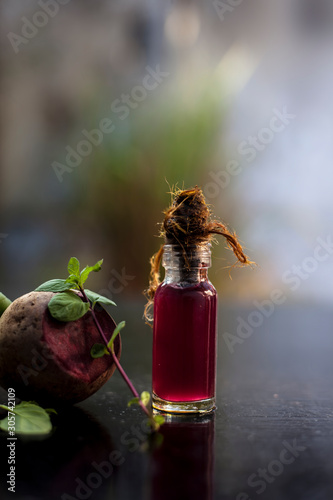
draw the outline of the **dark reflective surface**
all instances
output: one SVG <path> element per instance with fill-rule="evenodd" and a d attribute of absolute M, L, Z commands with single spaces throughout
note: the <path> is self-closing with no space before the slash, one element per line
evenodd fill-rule
<path fill-rule="evenodd" d="M 182 499 L 186 498 L 211 500 L 213 496 L 214 436 L 215 414 L 208 417 L 191 417 L 181 416 L 168 418 L 160 431 L 162 441 L 152 455 L 151 468 L 152 480 L 151 489 L 151 500 Z"/>
<path fill-rule="evenodd" d="M 95 395 L 59 416 L 53 434 L 44 440 L 18 439 L 16 449 L 16 494 L 8 493 L 6 484 L 7 464 L 6 434 L 0 432 L 1 462 L 1 499 L 14 498 L 21 500 L 90 498 L 100 500 L 161 500 L 168 498 L 218 500 L 331 500 L 333 496 L 332 470 L 333 466 L 333 312 L 329 309 L 280 306 L 267 318 L 230 352 L 223 336 L 225 332 L 236 335 L 238 315 L 247 321 L 251 310 L 220 307 L 218 371 L 217 412 L 208 418 L 179 418 L 169 420 L 153 440 L 148 439 L 144 417 L 139 408 L 126 408 L 131 396 L 118 373 Z M 142 320 L 142 307 L 127 305 L 117 308 L 117 321 L 126 318 L 127 324 L 123 337 L 123 365 L 140 392 L 151 387 L 151 355 L 152 333 Z M 0 391 L 1 402 L 6 403 L 6 392 Z"/>
<path fill-rule="evenodd" d="M 55 419 L 56 425 L 53 434 L 45 438 L 20 437 L 16 443 L 16 479 L 15 498 L 45 498 L 53 499 L 60 498 L 63 493 L 74 494 L 76 489 L 80 484 L 84 488 L 78 478 L 86 480 L 91 472 L 96 470 L 93 465 L 108 460 L 113 447 L 109 433 L 96 419 L 80 408 L 72 407 Z M 2 439 L 1 470 L 1 498 L 6 498 L 6 487 L 8 468 L 5 440 L 1 434 Z M 95 498 L 105 498 L 105 488 L 102 483 Z M 96 478 L 92 477 L 92 481 Z"/>

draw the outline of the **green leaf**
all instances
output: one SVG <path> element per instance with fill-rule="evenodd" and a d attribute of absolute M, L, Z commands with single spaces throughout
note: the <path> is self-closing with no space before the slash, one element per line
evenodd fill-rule
<path fill-rule="evenodd" d="M 35 291 L 59 292 L 62 292 L 70 289 L 73 286 L 69 283 L 67 283 L 67 280 L 59 279 L 53 279 L 44 283 L 35 289 Z"/>
<path fill-rule="evenodd" d="M 0 293 L 0 317 L 3 313 L 12 302 L 11 300 L 7 298 L 4 294 Z"/>
<path fill-rule="evenodd" d="M 74 285 L 74 288 L 77 288 L 79 286 L 80 282 L 80 277 L 77 276 L 73 274 L 72 274 L 66 279 L 66 283 L 70 283 Z"/>
<path fill-rule="evenodd" d="M 133 405 L 134 404 L 139 404 L 139 397 L 136 397 L 132 398 L 129 402 L 128 400 L 127 406 L 129 407 Z"/>
<path fill-rule="evenodd" d="M 81 284 L 85 283 L 88 277 L 91 272 L 98 272 L 101 268 L 103 261 L 103 259 L 101 259 L 93 266 L 87 266 L 82 270 L 80 274 Z"/>
<path fill-rule="evenodd" d="M 49 408 L 45 409 L 45 411 L 49 414 L 55 414 L 57 415 L 58 413 L 55 409 Z"/>
<path fill-rule="evenodd" d="M 147 391 L 143 391 L 141 394 L 140 398 L 143 404 L 147 407 L 148 403 L 149 405 L 150 397 L 150 393 Z"/>
<path fill-rule="evenodd" d="M 113 343 L 118 334 L 119 334 L 120 330 L 124 328 L 126 323 L 127 322 L 123 321 L 118 324 L 113 332 L 111 337 L 108 343 L 108 347 L 111 349 L 113 349 Z"/>
<path fill-rule="evenodd" d="M 115 302 L 99 294 L 86 289 L 85 288 L 85 292 L 88 298 L 93 304 L 93 307 L 96 303 L 96 302 L 107 305 L 112 305 L 116 306 Z"/>
<path fill-rule="evenodd" d="M 165 418 L 161 415 L 154 415 L 153 418 L 154 422 L 159 426 L 164 424 L 165 422 Z"/>
<path fill-rule="evenodd" d="M 95 343 L 91 349 L 90 353 L 93 359 L 94 358 L 98 358 L 102 357 L 106 354 L 110 355 L 110 354 L 105 345 L 100 343 Z"/>
<path fill-rule="evenodd" d="M 80 264 L 77 258 L 75 257 L 71 257 L 68 264 L 68 271 L 69 275 L 73 275 L 78 277 L 80 273 Z"/>
<path fill-rule="evenodd" d="M 0 429 L 8 432 L 8 427 L 15 426 L 15 433 L 30 434 L 47 434 L 51 432 L 52 428 L 52 424 L 49 415 L 45 410 L 35 403 L 23 401 L 13 409 L 1 405 L 1 407 L 10 411 L 15 414 L 15 424 L 8 424 L 8 416 L 4 419 L 0 421 Z"/>
<path fill-rule="evenodd" d="M 74 321 L 80 318 L 85 315 L 89 308 L 89 303 L 83 301 L 78 295 L 73 292 L 69 292 L 67 291 L 56 295 L 51 299 L 48 305 L 48 308 L 52 316 L 56 319 L 63 322 Z"/>

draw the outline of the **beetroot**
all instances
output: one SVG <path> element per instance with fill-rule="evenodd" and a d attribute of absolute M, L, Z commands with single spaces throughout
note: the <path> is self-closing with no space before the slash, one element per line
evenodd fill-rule
<path fill-rule="evenodd" d="M 58 406 L 76 403 L 85 399 L 97 391 L 111 376 L 116 368 L 111 356 L 106 355 L 94 360 L 89 353 L 94 343 L 101 343 L 102 340 L 89 311 L 77 321 L 62 322 L 53 318 L 48 310 L 48 303 L 55 294 L 51 292 L 31 292 L 15 300 L 5 311 L 0 319 L 0 385 L 6 389 L 10 387 L 14 388 L 19 399 L 32 400 L 44 405 Z M 108 340 L 109 340 L 116 326 L 110 315 L 100 306 L 96 305 L 95 314 Z M 114 341 L 115 352 L 119 360 L 121 351 L 121 342 L 119 334 Z"/>

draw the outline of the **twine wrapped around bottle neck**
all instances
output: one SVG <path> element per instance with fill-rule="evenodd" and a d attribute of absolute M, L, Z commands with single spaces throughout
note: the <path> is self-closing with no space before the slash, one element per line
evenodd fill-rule
<path fill-rule="evenodd" d="M 189 247 L 202 243 L 211 241 L 215 235 L 222 235 L 227 241 L 227 246 L 231 248 L 237 258 L 237 262 L 233 265 L 250 265 L 254 263 L 248 259 L 239 242 L 235 233 L 230 231 L 225 224 L 217 220 L 213 219 L 209 208 L 205 200 L 202 190 L 196 186 L 195 188 L 187 190 L 177 190 L 173 195 L 173 200 L 171 206 L 164 211 L 165 216 L 160 234 L 164 238 L 165 242 L 160 248 L 157 253 L 153 255 L 150 261 L 151 266 L 149 286 L 145 293 L 148 301 L 145 307 L 144 315 L 147 322 L 151 322 L 152 318 L 151 309 L 153 304 L 153 300 L 157 289 L 160 284 L 160 269 L 165 245 L 169 244 L 178 245 L 182 248 L 185 266 L 189 266 L 188 251 Z"/>

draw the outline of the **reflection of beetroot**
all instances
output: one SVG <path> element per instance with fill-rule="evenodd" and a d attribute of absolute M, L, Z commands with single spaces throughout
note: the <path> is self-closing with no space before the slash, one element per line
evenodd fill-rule
<path fill-rule="evenodd" d="M 45 404 L 59 405 L 67 403 L 76 403 L 85 399 L 98 390 L 111 376 L 116 368 L 111 356 L 106 355 L 101 358 L 93 359 L 90 354 L 91 347 L 96 343 L 103 342 L 89 312 L 78 320 L 70 322 L 61 322 L 53 318 L 50 314 L 47 307 L 50 300 L 55 294 L 51 292 L 31 292 L 15 300 L 5 311 L 0 319 L 0 384 L 7 389 L 11 387 L 15 389 L 17 397 L 26 400 L 32 400 Z M 110 338 L 115 327 L 114 321 L 103 308 L 96 306 L 95 313 L 108 340 Z M 120 358 L 121 346 L 119 334 L 113 343 L 118 359 Z"/>

